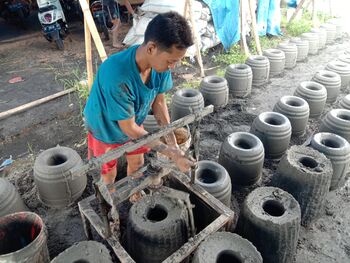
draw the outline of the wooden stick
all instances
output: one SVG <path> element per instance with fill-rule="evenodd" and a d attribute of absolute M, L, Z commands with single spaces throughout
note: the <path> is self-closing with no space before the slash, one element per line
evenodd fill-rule
<path fill-rule="evenodd" d="M 148 134 L 138 139 L 129 142 L 98 157 L 83 162 L 85 163 L 80 166 L 76 166 L 69 171 L 71 176 L 80 176 L 93 169 L 98 168 L 104 163 L 120 158 L 124 154 L 135 150 L 171 132 L 177 128 L 186 126 L 194 121 L 196 121 L 213 112 L 213 106 L 209 105 L 203 109 L 199 112 L 193 113 L 186 116 L 171 123 L 159 130 L 153 133 Z"/>
<path fill-rule="evenodd" d="M 255 11 L 253 4 L 253 0 L 249 0 L 249 5 L 250 13 L 252 21 L 252 28 L 254 36 L 255 41 L 256 43 L 257 51 L 259 55 L 262 55 L 262 51 L 260 43 L 260 41 L 257 30 L 256 18 Z"/>
<path fill-rule="evenodd" d="M 315 0 L 312 0 L 312 5 L 313 3 L 312 10 L 312 17 L 313 27 L 316 27 L 318 23 L 317 20 L 318 20 L 317 17 L 316 2 Z"/>
<path fill-rule="evenodd" d="M 106 60 L 107 59 L 107 55 L 102 42 L 100 36 L 98 32 L 92 16 L 88 5 L 87 0 L 79 0 L 84 16 L 84 18 L 91 34 L 95 44 L 100 57 L 102 61 Z"/>
<path fill-rule="evenodd" d="M 194 16 L 192 6 L 192 0 L 187 0 L 185 4 L 187 3 L 190 16 L 190 21 L 192 25 L 192 28 L 193 34 L 196 50 L 196 54 L 199 66 L 200 66 L 200 71 L 201 77 L 205 77 L 204 70 L 201 54 L 200 51 L 199 42 L 199 38 L 194 19 Z"/>
<path fill-rule="evenodd" d="M 90 92 L 93 82 L 93 73 L 92 60 L 91 41 L 91 36 L 90 31 L 88 27 L 87 22 L 85 15 L 84 16 L 84 26 L 85 44 L 86 61 L 87 73 L 87 81 L 89 92 Z M 89 5 L 89 0 L 87 0 L 87 4 Z"/>
<path fill-rule="evenodd" d="M 294 20 L 297 15 L 299 11 L 302 7 L 304 4 L 306 0 L 301 0 L 301 1 L 292 15 L 289 21 L 287 22 L 290 23 Z"/>
<path fill-rule="evenodd" d="M 23 111 L 39 105 L 47 102 L 54 99 L 70 93 L 75 91 L 77 89 L 73 88 L 71 88 L 66 90 L 65 90 L 48 96 L 31 102 L 17 107 L 0 113 L 0 119 L 3 119 L 8 117 L 14 114 L 16 114 Z"/>
<path fill-rule="evenodd" d="M 244 28 L 243 11 L 243 0 L 240 0 L 240 14 L 241 32 L 241 42 L 240 40 L 241 45 L 241 49 L 244 53 L 246 56 L 250 56 L 250 54 L 248 46 L 246 40 L 246 36 Z"/>

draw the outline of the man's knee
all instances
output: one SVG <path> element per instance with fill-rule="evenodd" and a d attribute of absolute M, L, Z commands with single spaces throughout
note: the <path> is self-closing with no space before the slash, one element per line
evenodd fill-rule
<path fill-rule="evenodd" d="M 127 157 L 128 167 L 129 172 L 131 172 L 131 173 L 136 171 L 144 165 L 144 159 L 143 155 L 135 155 L 133 156 L 129 156 Z"/>

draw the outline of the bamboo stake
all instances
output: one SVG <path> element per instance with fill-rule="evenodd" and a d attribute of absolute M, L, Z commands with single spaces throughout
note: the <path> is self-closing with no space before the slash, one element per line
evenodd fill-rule
<path fill-rule="evenodd" d="M 196 29 L 196 25 L 195 24 L 193 11 L 192 6 L 192 0 L 187 0 L 185 4 L 186 5 L 187 3 L 190 19 L 190 21 L 192 25 L 192 28 L 194 39 L 196 50 L 196 54 L 199 66 L 200 66 L 200 71 L 201 77 L 205 77 L 204 70 L 201 54 L 200 51 L 199 42 L 198 44 L 199 38 L 198 33 Z M 186 7 L 185 11 L 187 9 Z"/>
<path fill-rule="evenodd" d="M 84 16 L 84 18 L 91 34 L 95 44 L 100 57 L 103 62 L 106 58 L 107 60 L 107 55 L 100 37 L 95 24 L 88 5 L 87 0 L 79 0 Z"/>
<path fill-rule="evenodd" d="M 312 17 L 313 27 L 314 27 L 318 26 L 317 15 L 316 5 L 316 1 L 314 0 L 312 0 Z"/>
<path fill-rule="evenodd" d="M 75 91 L 77 89 L 73 88 L 72 88 L 65 90 L 48 96 L 31 102 L 17 107 L 0 113 L 0 119 L 2 119 L 6 118 L 10 116 L 29 109 L 39 105 L 47 102 L 54 99 L 70 93 Z"/>
<path fill-rule="evenodd" d="M 246 56 L 250 56 L 250 54 L 248 46 L 246 40 L 246 33 L 244 28 L 243 11 L 243 0 L 240 0 L 240 14 L 241 32 L 241 42 L 240 40 L 241 49 L 244 53 Z"/>
<path fill-rule="evenodd" d="M 85 44 L 86 61 L 87 73 L 87 82 L 89 91 L 90 91 L 93 83 L 93 73 L 92 60 L 91 41 L 91 36 L 90 31 L 88 27 L 87 22 L 85 15 L 84 16 L 84 26 Z M 89 0 L 87 0 L 87 4 L 89 5 Z"/>
<path fill-rule="evenodd" d="M 287 22 L 290 23 L 291 23 L 297 15 L 300 10 L 304 4 L 306 0 L 301 0 L 301 1 L 292 15 L 289 21 Z"/>
<path fill-rule="evenodd" d="M 262 51 L 260 43 L 260 41 L 257 30 L 256 17 L 254 8 L 252 0 L 249 0 L 249 5 L 250 13 L 252 21 L 252 28 L 254 36 L 255 41 L 256 43 L 257 51 L 259 55 L 262 55 Z"/>

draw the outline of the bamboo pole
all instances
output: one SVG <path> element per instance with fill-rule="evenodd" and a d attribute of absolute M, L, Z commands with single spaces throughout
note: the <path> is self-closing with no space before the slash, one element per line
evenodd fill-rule
<path fill-rule="evenodd" d="M 312 17 L 313 27 L 319 26 L 318 25 L 317 13 L 316 4 L 316 0 L 312 0 Z"/>
<path fill-rule="evenodd" d="M 185 4 L 186 5 L 187 3 L 190 18 L 190 23 L 191 21 L 193 34 L 196 50 L 196 54 L 199 66 L 200 66 L 200 71 L 201 77 L 203 77 L 205 76 L 201 53 L 200 52 L 199 42 L 199 38 L 194 19 L 194 16 L 192 6 L 192 0 L 187 0 Z M 187 8 L 185 9 L 186 11 L 187 9 Z"/>
<path fill-rule="evenodd" d="M 250 56 L 250 54 L 248 46 L 246 40 L 246 33 L 244 28 L 243 11 L 243 1 L 245 0 L 240 0 L 240 14 L 241 32 L 241 39 L 240 41 L 241 49 L 244 53 L 246 56 Z"/>
<path fill-rule="evenodd" d="M 289 23 L 291 23 L 295 18 L 300 10 L 304 4 L 306 0 L 301 0 L 301 1 L 292 15 L 288 22 Z"/>
<path fill-rule="evenodd" d="M 73 88 L 71 88 L 66 90 L 65 90 L 48 96 L 31 102 L 17 107 L 0 113 L 0 119 L 2 119 L 6 118 L 10 116 L 29 109 L 57 98 L 75 91 L 77 89 Z"/>
<path fill-rule="evenodd" d="M 93 39 L 100 57 L 103 62 L 106 58 L 107 60 L 107 55 L 100 37 L 95 24 L 88 5 L 87 0 L 79 0 L 84 16 L 84 20 L 85 20 Z"/>
<path fill-rule="evenodd" d="M 260 43 L 260 41 L 257 30 L 256 18 L 255 11 L 253 4 L 253 0 L 249 0 L 249 5 L 250 13 L 252 21 L 252 29 L 254 37 L 256 43 L 257 51 L 259 55 L 262 55 L 262 51 Z"/>
<path fill-rule="evenodd" d="M 91 41 L 91 36 L 90 31 L 88 27 L 86 18 L 84 13 L 84 27 L 85 45 L 86 60 L 87 74 L 87 82 L 89 91 L 90 91 L 93 83 L 93 73 L 92 60 Z M 87 0 L 87 4 L 89 5 L 89 0 Z"/>

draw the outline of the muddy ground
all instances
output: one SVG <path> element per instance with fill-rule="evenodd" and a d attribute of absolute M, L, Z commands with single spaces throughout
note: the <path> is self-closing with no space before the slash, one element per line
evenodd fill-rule
<path fill-rule="evenodd" d="M 77 205 L 62 209 L 51 209 L 43 205 L 38 201 L 36 188 L 33 182 L 33 163 L 39 152 L 58 144 L 74 148 L 82 157 L 86 158 L 85 132 L 81 120 L 81 101 L 74 95 L 63 97 L 0 121 L 0 162 L 11 155 L 16 161 L 4 171 L 0 175 L 7 178 L 16 185 L 27 206 L 43 218 L 48 229 L 49 237 L 48 245 L 51 259 L 76 242 L 86 239 L 84 235 Z M 81 22 L 76 22 L 71 28 L 71 34 L 65 42 L 66 47 L 64 52 L 56 50 L 55 46 L 47 42 L 36 28 L 22 36 L 0 36 L 0 112 L 7 110 L 62 90 L 65 82 L 72 78 L 72 72 L 82 72 L 85 66 L 84 57 L 84 37 Z M 325 67 L 326 63 L 338 57 L 346 49 L 350 47 L 349 38 L 343 38 L 320 52 L 318 55 L 309 57 L 307 61 L 300 63 L 292 70 L 286 70 L 283 76 L 271 79 L 268 85 L 258 88 L 253 88 L 251 96 L 245 99 L 231 99 L 228 105 L 202 121 L 201 130 L 201 159 L 217 160 L 220 144 L 226 136 L 235 131 L 249 131 L 252 121 L 259 113 L 271 110 L 276 101 L 283 95 L 291 95 L 300 81 L 309 80 L 316 71 Z M 309 229 L 301 228 L 296 258 L 296 262 L 345 262 L 350 262 L 350 191 L 349 181 L 346 186 L 328 194 L 326 207 L 321 216 Z M 188 78 L 198 77 L 198 70 L 193 66 L 182 66 L 173 73 L 177 84 Z M 310 120 L 306 134 L 300 138 L 293 138 L 291 145 L 301 144 L 313 133 L 317 131 L 321 119 Z M 266 161 L 260 186 L 268 183 L 278 164 L 278 161 Z M 241 203 L 248 191 L 234 190 L 235 195 Z M 7 80 L 20 75 L 25 81 L 10 85 Z M 89 185 L 79 200 L 92 194 L 91 179 Z M 111 47 L 111 42 L 105 42 L 107 53 L 111 54 L 117 51 Z M 205 57 L 206 68 L 211 68 L 213 64 L 212 57 Z M 324 113 L 337 106 L 337 102 L 326 107 Z M 349 89 L 343 89 L 340 98 L 349 93 Z M 98 62 L 96 50 L 93 58 Z M 126 25 L 124 31 L 128 30 Z"/>

